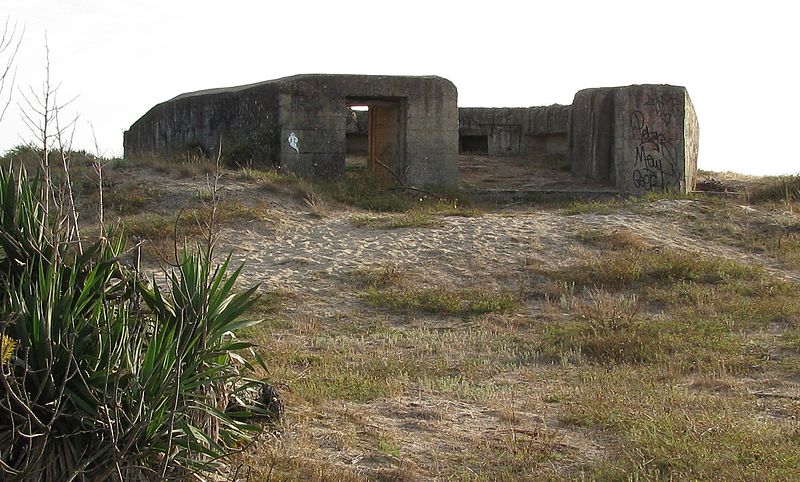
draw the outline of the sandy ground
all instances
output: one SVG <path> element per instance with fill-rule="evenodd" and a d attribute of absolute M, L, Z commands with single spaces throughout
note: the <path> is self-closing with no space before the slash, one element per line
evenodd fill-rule
<path fill-rule="evenodd" d="M 223 199 L 259 205 L 268 213 L 265 219 L 222 225 L 217 253 L 233 252 L 233 263 L 245 263 L 239 285 L 248 287 L 259 282 L 264 290 L 291 293 L 299 301 L 285 312 L 326 319 L 350 314 L 359 302 L 352 289 L 344 288 L 343 279 L 355 269 L 392 265 L 416 274 L 420 284 L 472 286 L 477 280 L 512 285 L 526 274 L 525 266 L 555 268 L 590 259 L 597 254 L 576 239 L 579 234 L 596 229 L 629 231 L 651 243 L 654 257 L 661 247 L 677 248 L 757 264 L 786 279 L 799 280 L 800 276 L 769 258 L 700 236 L 683 218 L 697 208 L 692 200 L 662 200 L 649 203 L 644 211 L 631 206 L 611 214 L 566 215 L 562 210 L 524 206 L 474 217 L 442 216 L 435 227 L 383 229 L 353 225 L 353 216 L 396 216 L 367 213 L 343 206 L 326 206 L 323 217 L 313 216 L 298 194 L 290 189 L 266 188 L 260 183 L 238 179 L 235 173 L 227 173 L 222 182 Z M 293 414 L 297 422 L 288 426 L 280 444 L 287 459 L 306 457 L 365 474 L 411 464 L 410 471 L 417 474 L 433 474 L 466 444 L 502 444 L 510 438 L 529 440 L 569 454 L 579 453 L 582 461 L 604 457 L 604 446 L 596 434 L 589 436 L 574 428 L 561 429 L 542 395 L 535 400 L 536 409 L 513 409 L 513 424 L 498 406 L 513 405 L 513 397 L 490 405 L 443 398 L 430 390 L 361 404 L 342 402 L 329 404 L 321 412 Z M 196 193 L 208 187 L 203 179 L 171 179 L 157 209 L 171 211 L 196 201 Z M 406 435 L 397 442 L 404 460 L 342 442 L 345 438 L 373 439 L 387 430 Z M 547 370 L 542 370 L 538 381 L 508 373 L 491 383 L 534 393 L 547 379 Z M 141 183 L 164 183 L 160 176 L 137 170 Z M 292 440 L 298 440 L 294 447 L 315 447 L 313 453 L 293 452 Z M 418 319 L 412 323 L 422 324 L 430 322 Z M 479 169 L 469 164 L 464 169 Z"/>
<path fill-rule="evenodd" d="M 661 245 L 760 264 L 786 278 L 796 278 L 796 274 L 785 271 L 769 259 L 702 238 L 692 233 L 691 227 L 669 216 L 659 217 L 659 211 L 676 212 L 694 201 L 660 201 L 651 205 L 649 216 L 626 211 L 611 215 L 589 214 L 566 216 L 560 212 L 542 211 L 491 214 L 470 218 L 453 216 L 440 218 L 440 226 L 425 228 L 380 229 L 352 226 L 353 212 L 333 212 L 323 219 L 301 216 L 293 223 L 274 228 L 259 226 L 224 228 L 221 233 L 223 251 L 233 248 L 235 261 L 245 263 L 244 280 L 283 290 L 325 291 L 324 279 L 359 268 L 391 263 L 411 267 L 425 267 L 435 279 L 447 279 L 456 284 L 473 278 L 476 269 L 492 272 L 513 271 L 533 262 L 545 268 L 553 268 L 574 262 L 582 256 L 581 247 L 575 240 L 576 235 L 594 229 L 630 231 L 650 242 L 656 251 Z M 321 278 L 323 283 L 308 284 L 308 280 Z"/>

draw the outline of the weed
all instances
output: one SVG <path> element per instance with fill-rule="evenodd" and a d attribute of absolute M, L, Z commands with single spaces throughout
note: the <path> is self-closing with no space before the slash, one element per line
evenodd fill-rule
<path fill-rule="evenodd" d="M 788 207 L 800 200 L 800 175 L 790 175 L 771 178 L 766 178 L 765 181 L 753 188 L 748 199 L 754 203 L 777 202 L 785 203 Z"/>
<path fill-rule="evenodd" d="M 605 201 L 591 200 L 587 201 L 583 200 L 574 200 L 563 210 L 566 215 L 597 214 L 602 215 L 608 215 L 613 214 L 619 210 L 622 204 L 618 199 L 611 199 Z"/>
<path fill-rule="evenodd" d="M 359 268 L 350 272 L 349 275 L 358 282 L 362 286 L 381 289 L 394 286 L 395 287 L 401 285 L 406 278 L 406 273 L 400 266 L 393 264 L 385 264 L 380 266 Z"/>
<path fill-rule="evenodd" d="M 781 341 L 784 347 L 791 350 L 800 353 L 800 326 L 787 331 L 781 335 Z"/>
<path fill-rule="evenodd" d="M 666 250 L 636 251 L 615 254 L 595 262 L 565 268 L 548 274 L 561 281 L 569 281 L 588 286 L 599 286 L 614 289 L 620 289 L 656 283 L 669 284 L 683 281 L 703 283 L 720 283 L 731 280 L 759 280 L 763 275 L 763 269 L 743 264 L 736 261 L 689 252 Z"/>
<path fill-rule="evenodd" d="M 139 213 L 163 194 L 160 190 L 151 186 L 138 184 L 136 185 L 128 185 L 116 186 L 107 190 L 104 194 L 104 200 L 110 208 L 120 214 L 124 215 L 135 214 Z"/>
<path fill-rule="evenodd" d="M 343 179 L 336 182 L 315 181 L 314 185 L 316 190 L 319 194 L 344 204 L 376 212 L 405 212 L 413 210 L 425 211 L 432 214 L 440 211 L 444 214 L 455 215 L 462 213 L 466 216 L 479 215 L 479 210 L 469 207 L 469 202 L 462 199 L 467 196 L 454 192 L 448 192 L 441 190 L 437 193 L 401 188 L 391 183 L 379 180 L 365 167 L 358 167 L 347 170 Z"/>
<path fill-rule="evenodd" d="M 401 456 L 401 452 L 396 442 L 385 436 L 379 438 L 377 447 L 379 451 L 385 454 L 396 458 Z"/>
<path fill-rule="evenodd" d="M 153 156 L 141 155 L 127 161 L 130 166 L 142 167 L 151 169 L 159 173 L 172 175 L 182 178 L 189 178 L 207 175 L 213 173 L 217 168 L 215 163 L 212 159 L 200 154 L 188 153 L 184 153 L 172 158 L 165 158 L 161 156 Z"/>
<path fill-rule="evenodd" d="M 655 369 L 619 368 L 611 371 L 590 370 L 584 373 L 579 387 L 568 391 L 564 396 L 570 400 L 562 420 L 567 423 L 611 432 L 621 440 L 612 457 L 592 470 L 592 478 L 603 479 L 655 480 L 785 480 L 793 478 L 800 459 L 798 444 L 800 433 L 795 423 L 766 423 L 758 418 L 758 406 L 750 399 L 740 396 L 724 396 L 700 392 L 687 387 L 664 382 Z"/>
<path fill-rule="evenodd" d="M 604 229 L 593 229 L 581 232 L 576 236 L 579 240 L 591 246 L 605 250 L 618 251 L 643 251 L 653 246 L 645 239 L 629 230 L 625 229 L 608 230 Z"/>
<path fill-rule="evenodd" d="M 574 357 L 577 362 L 585 357 L 589 361 L 608 363 L 647 362 L 657 360 L 668 351 L 668 345 L 658 324 L 641 317 L 641 302 L 634 296 L 617 298 L 605 292 L 593 290 L 586 301 L 580 298 L 571 298 L 568 302 L 572 304 L 572 311 L 578 315 L 579 319 L 561 323 L 547 324 L 539 349 L 545 354 L 557 359 L 569 359 Z"/>
<path fill-rule="evenodd" d="M 515 296 L 508 293 L 477 289 L 452 290 L 445 288 L 431 288 L 412 291 L 394 290 L 381 290 L 374 288 L 369 288 L 363 297 L 367 303 L 373 306 L 385 308 L 395 311 L 404 312 L 419 310 L 434 314 L 447 315 L 467 316 L 495 312 L 507 312 L 518 308 L 519 303 Z"/>
<path fill-rule="evenodd" d="M 309 191 L 304 194 L 303 200 L 309 210 L 310 215 L 316 218 L 321 218 L 325 217 L 326 213 L 326 209 L 324 204 L 322 200 L 313 191 Z"/>
<path fill-rule="evenodd" d="M 377 217 L 375 216 L 354 216 L 350 218 L 350 222 L 353 226 L 360 227 L 368 227 L 376 229 L 424 228 L 440 227 L 442 223 L 438 221 L 429 214 L 415 210 L 403 214 Z"/>

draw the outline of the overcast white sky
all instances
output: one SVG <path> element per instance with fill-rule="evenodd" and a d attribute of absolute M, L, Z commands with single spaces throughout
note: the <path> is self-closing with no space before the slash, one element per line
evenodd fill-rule
<path fill-rule="evenodd" d="M 244 84 L 301 73 L 349 73 L 445 76 L 457 85 L 460 106 L 527 106 L 571 103 L 574 93 L 582 88 L 648 83 L 662 83 L 686 86 L 697 110 L 700 126 L 700 168 L 759 174 L 800 173 L 799 151 L 780 138 L 793 139 L 800 105 L 796 92 L 800 81 L 797 62 L 800 33 L 797 10 L 790 1 L 727 2 L 669 0 L 654 2 L 618 0 L 482 1 L 328 1 L 0 0 L 0 18 L 7 16 L 26 30 L 16 64 L 18 87 L 40 86 L 44 76 L 45 31 L 50 42 L 52 78 L 62 83 L 60 98 L 79 97 L 71 106 L 79 115 L 76 147 L 91 147 L 91 121 L 104 155 L 122 155 L 122 132 L 154 105 L 183 92 Z M 15 103 L 0 126 L 0 152 L 28 138 Z"/>

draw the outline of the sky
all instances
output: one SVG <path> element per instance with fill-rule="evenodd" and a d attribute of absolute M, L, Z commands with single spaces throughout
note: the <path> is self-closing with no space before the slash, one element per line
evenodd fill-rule
<path fill-rule="evenodd" d="M 73 0 L 0 0 L 0 20 L 7 18 L 25 33 L 14 64 L 16 75 L 12 103 L 0 125 L 0 152 L 31 139 L 22 121 L 23 93 L 41 89 L 45 74 L 45 45 L 49 45 L 51 81 L 59 85 L 58 98 L 61 102 L 76 99 L 63 111 L 63 118 L 78 116 L 73 147 L 95 151 L 94 137 L 102 156 L 122 156 L 122 133 L 153 106 L 184 92 L 245 84 L 303 73 L 440 75 L 453 81 L 459 90 L 459 106 L 505 107 L 571 104 L 575 92 L 583 88 L 652 83 L 686 86 L 695 107 L 700 125 L 699 169 L 757 174 L 794 174 L 800 172 L 800 151 L 779 140 L 782 126 L 792 130 L 800 105 L 796 90 L 800 80 L 796 49 L 800 44 L 797 9 L 788 1 L 717 2 L 709 0 L 647 2 L 622 0 L 478 1 L 339 1 Z"/>

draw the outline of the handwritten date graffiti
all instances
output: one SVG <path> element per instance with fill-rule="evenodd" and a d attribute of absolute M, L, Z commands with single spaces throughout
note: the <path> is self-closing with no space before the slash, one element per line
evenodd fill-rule
<path fill-rule="evenodd" d="M 678 154 L 676 148 L 665 135 L 654 130 L 648 125 L 645 115 L 641 110 L 635 110 L 630 117 L 630 125 L 636 135 L 639 142 L 636 148 L 636 155 L 632 180 L 635 187 L 647 191 L 658 189 L 666 190 L 680 188 L 680 179 L 678 165 Z"/>

